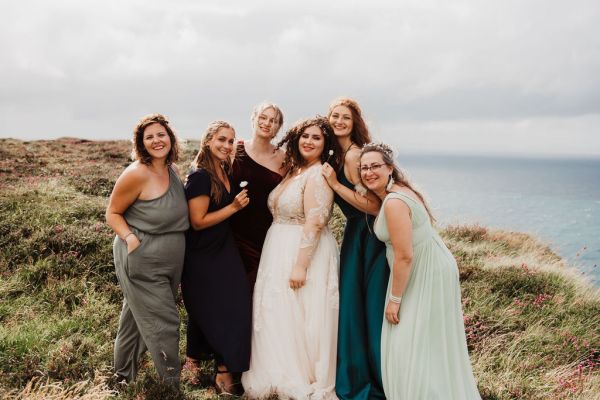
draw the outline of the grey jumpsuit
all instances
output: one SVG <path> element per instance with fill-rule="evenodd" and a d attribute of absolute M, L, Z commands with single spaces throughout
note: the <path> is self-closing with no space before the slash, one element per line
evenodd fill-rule
<path fill-rule="evenodd" d="M 148 348 L 160 379 L 168 383 L 178 384 L 180 375 L 179 342 L 179 315 L 176 305 L 176 295 L 182 272 L 185 250 L 185 232 L 189 226 L 187 203 L 182 183 L 174 171 L 169 167 L 169 188 L 163 195 L 151 200 L 137 200 L 124 212 L 124 217 L 133 232 L 137 235 L 142 244 L 128 255 L 127 244 L 116 236 L 113 245 L 113 251 L 116 273 L 124 298 L 114 350 L 115 373 L 130 382 L 135 379 L 141 357 Z"/>

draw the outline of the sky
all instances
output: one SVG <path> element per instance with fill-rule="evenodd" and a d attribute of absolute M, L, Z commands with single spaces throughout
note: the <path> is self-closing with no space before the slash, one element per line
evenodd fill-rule
<path fill-rule="evenodd" d="M 251 108 L 263 100 L 273 101 L 284 110 L 285 128 L 304 117 L 326 113 L 330 102 L 338 96 L 350 96 L 359 102 L 374 138 L 391 144 L 400 151 L 522 155 L 600 156 L 600 3 L 596 0 L 467 0 L 313 1 L 135 0 L 20 1 L 0 0 L 0 138 L 51 139 L 66 136 L 93 139 L 129 139 L 134 125 L 145 114 L 159 112 L 167 115 L 181 138 L 199 139 L 210 120 L 225 119 L 233 124 L 239 137 L 249 137 Z"/>

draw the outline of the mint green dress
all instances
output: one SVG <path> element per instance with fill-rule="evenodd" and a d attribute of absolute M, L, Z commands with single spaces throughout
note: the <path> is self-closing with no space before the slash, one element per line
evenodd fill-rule
<path fill-rule="evenodd" d="M 347 219 L 340 251 L 340 277 L 339 290 L 340 306 L 339 313 L 336 382 L 336 394 L 340 400 L 364 400 L 385 399 L 381 379 L 381 321 L 383 317 L 389 271 L 387 264 L 385 245 L 375 237 L 371 227 L 375 218 L 357 209 L 336 195 L 335 201 Z M 342 170 L 337 173 L 338 181 L 353 190 L 353 184 L 349 181 Z"/>
<path fill-rule="evenodd" d="M 384 317 L 381 342 L 382 360 L 382 375 L 384 390 L 388 399 L 401 400 L 426 399 L 457 400 L 480 399 L 469 358 L 464 328 L 458 269 L 454 258 L 430 222 L 427 212 L 421 203 L 404 194 L 395 192 L 387 195 L 375 223 L 374 231 L 378 238 L 385 243 L 388 262 L 393 271 L 394 255 L 386 220 L 384 206 L 391 199 L 397 199 L 407 204 L 411 211 L 413 252 L 412 269 L 408 284 L 403 294 L 398 325 L 392 325 Z M 392 280 L 390 276 L 388 287 L 389 294 Z"/>

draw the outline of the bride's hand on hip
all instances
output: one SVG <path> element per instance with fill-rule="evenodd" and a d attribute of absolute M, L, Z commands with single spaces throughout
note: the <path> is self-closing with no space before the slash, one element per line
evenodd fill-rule
<path fill-rule="evenodd" d="M 396 325 L 399 323 L 399 316 L 400 304 L 389 301 L 388 302 L 385 312 L 385 317 L 389 323 Z"/>
<path fill-rule="evenodd" d="M 305 285 L 307 272 L 306 268 L 300 267 L 302 266 L 294 266 L 292 270 L 289 282 L 290 286 L 290 288 L 294 289 L 298 289 Z"/>

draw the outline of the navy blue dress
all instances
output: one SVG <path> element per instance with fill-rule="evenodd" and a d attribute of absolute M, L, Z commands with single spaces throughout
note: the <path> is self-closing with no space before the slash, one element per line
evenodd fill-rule
<path fill-rule="evenodd" d="M 230 372 L 236 373 L 248 370 L 250 357 L 251 335 L 251 298 L 249 285 L 244 267 L 234 240 L 228 219 L 202 230 L 189 229 L 186 235 L 186 252 L 181 286 L 185 306 L 188 313 L 187 346 L 186 355 L 194 359 L 215 359 L 218 364 L 224 364 Z M 210 176 L 206 170 L 199 169 L 189 174 L 185 187 L 187 200 L 203 195 L 210 195 L 211 189 Z M 223 197 L 217 204 L 211 197 L 208 212 L 214 212 L 230 204 L 235 197 L 235 193 L 228 193 L 223 185 Z"/>

